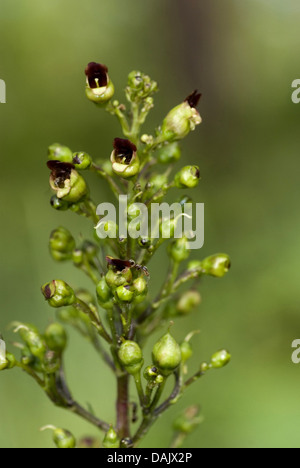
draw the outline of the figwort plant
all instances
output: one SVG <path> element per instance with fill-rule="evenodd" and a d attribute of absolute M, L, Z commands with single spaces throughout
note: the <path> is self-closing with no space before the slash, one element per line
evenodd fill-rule
<path fill-rule="evenodd" d="M 53 208 L 62 212 L 69 209 L 93 222 L 94 238 L 77 243 L 71 233 L 65 227 L 59 227 L 51 233 L 49 245 L 52 258 L 58 262 L 71 262 L 92 280 L 94 291 L 76 290 L 64 281 L 56 279 L 43 284 L 42 293 L 50 307 L 57 309 L 57 320 L 42 333 L 34 326 L 26 323 L 14 323 L 14 331 L 20 336 L 20 342 L 15 343 L 21 354 L 20 359 L 7 352 L 4 340 L 0 338 L 0 370 L 18 367 L 32 377 L 55 405 L 77 414 L 104 432 L 102 443 L 92 439 L 85 439 L 77 444 L 73 435 L 67 430 L 50 426 L 43 428 L 52 430 L 54 443 L 60 448 L 90 447 L 119 448 L 137 447 L 158 418 L 181 398 L 187 388 L 212 369 L 223 368 L 230 360 L 230 354 L 224 350 L 216 352 L 208 362 L 202 362 L 194 375 L 188 376 L 187 363 L 193 353 L 190 341 L 196 332 L 192 332 L 178 343 L 170 331 L 170 322 L 191 312 L 200 304 L 201 298 L 198 289 L 200 278 L 208 275 L 218 278 L 223 277 L 230 268 L 229 256 L 218 253 L 202 260 L 186 263 L 191 253 L 187 236 L 175 237 L 177 217 L 159 218 L 160 230 L 164 232 L 168 228 L 172 241 L 168 244 L 169 271 L 156 298 L 148 299 L 148 285 L 150 278 L 148 263 L 166 240 L 165 236 L 161 238 L 120 236 L 117 223 L 107 220 L 102 227 L 107 233 L 106 239 L 97 237 L 96 229 L 103 218 L 99 217 L 83 174 L 89 170 L 107 181 L 116 198 L 127 195 L 129 202 L 126 217 L 128 222 L 137 221 L 140 213 L 138 207 L 140 203 L 146 204 L 150 217 L 152 203 L 162 201 L 171 188 L 191 189 L 199 185 L 200 173 L 198 166 L 185 166 L 171 178 L 174 165 L 181 157 L 179 142 L 202 122 L 197 107 L 201 95 L 195 91 L 169 112 L 153 135 L 141 134 L 141 128 L 149 112 L 153 107 L 153 96 L 157 89 L 157 83 L 144 74 L 134 70 L 129 75 L 125 94 L 131 108 L 127 111 L 125 105 L 113 100 L 114 88 L 106 66 L 91 62 L 86 69 L 86 98 L 118 118 L 125 138 L 115 138 L 110 158 L 98 165 L 86 152 L 74 152 L 64 145 L 54 144 L 49 147 L 47 165 L 50 170 L 50 185 L 54 192 L 50 202 Z M 67 334 L 62 324 L 74 326 L 94 347 L 116 377 L 116 421 L 105 422 L 75 401 L 66 381 L 63 362 L 67 344 Z M 179 447 L 187 435 L 193 431 L 201 421 L 198 408 L 192 405 L 174 422 L 172 447 Z M 154 344 L 151 357 L 142 353 L 147 338 L 162 326 L 169 330 Z M 137 402 L 129 401 L 129 380 L 136 386 Z M 192 200 L 185 194 L 178 202 L 183 206 Z M 175 380 L 171 393 L 167 394 L 166 382 Z"/>

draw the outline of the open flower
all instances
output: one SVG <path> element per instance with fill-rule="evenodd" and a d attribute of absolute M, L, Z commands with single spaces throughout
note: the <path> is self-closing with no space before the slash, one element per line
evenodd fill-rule
<path fill-rule="evenodd" d="M 85 70 L 86 78 L 86 94 L 89 100 L 98 104 L 105 103 L 111 99 L 114 93 L 114 86 L 110 79 L 108 75 L 108 68 L 104 65 L 94 62 L 90 62 L 87 66 Z"/>
<path fill-rule="evenodd" d="M 74 165 L 68 163 L 64 163 L 59 161 L 48 161 L 47 166 L 51 170 L 50 181 L 50 185 L 52 189 L 56 192 L 57 197 L 71 203 L 77 203 L 87 194 L 88 190 L 86 183 L 82 176 L 74 169 Z"/>
<path fill-rule="evenodd" d="M 195 90 L 194 92 L 185 99 L 183 103 L 180 104 L 171 110 L 165 118 L 162 124 L 162 135 L 165 141 L 174 141 L 183 139 L 201 123 L 202 119 L 197 109 L 196 108 L 202 95 Z"/>
<path fill-rule="evenodd" d="M 114 149 L 111 155 L 112 168 L 115 173 L 123 178 L 129 178 L 133 177 L 139 173 L 140 167 L 140 163 L 139 158 L 137 153 L 137 149 L 135 145 L 127 139 L 115 138 L 113 144 Z"/>

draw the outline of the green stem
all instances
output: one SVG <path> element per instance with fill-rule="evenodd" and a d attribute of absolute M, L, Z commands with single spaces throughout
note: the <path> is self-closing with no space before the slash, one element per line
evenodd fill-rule
<path fill-rule="evenodd" d="M 129 423 L 129 378 L 128 374 L 123 374 L 117 377 L 117 431 L 120 439 L 122 439 L 130 436 Z"/>
<path fill-rule="evenodd" d="M 115 182 L 112 177 L 107 174 L 102 168 L 94 163 L 93 163 L 91 167 L 92 171 L 93 170 L 99 175 L 105 179 L 108 183 L 112 191 L 116 197 L 118 200 L 119 198 L 119 196 L 123 194 L 123 193 L 116 183 Z"/>
<path fill-rule="evenodd" d="M 135 381 L 137 392 L 138 394 L 141 407 L 144 408 L 145 406 L 145 396 L 143 388 L 141 379 L 141 375 L 140 371 L 133 375 Z"/>

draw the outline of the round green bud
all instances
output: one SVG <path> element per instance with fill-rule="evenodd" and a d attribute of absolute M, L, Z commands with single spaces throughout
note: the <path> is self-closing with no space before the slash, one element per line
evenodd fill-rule
<path fill-rule="evenodd" d="M 111 155 L 111 160 L 113 172 L 123 178 L 128 179 L 132 178 L 138 174 L 140 170 L 140 161 L 137 153 L 137 149 L 135 145 L 130 141 L 125 139 L 115 138 L 114 143 L 114 149 Z"/>
<path fill-rule="evenodd" d="M 36 327 L 24 324 L 20 324 L 15 331 L 18 331 L 22 339 L 27 346 L 29 350 L 31 355 L 39 359 L 43 359 L 44 355 L 46 351 L 46 346 L 44 341 L 42 337 L 36 328 Z"/>
<path fill-rule="evenodd" d="M 113 308 L 114 304 L 113 303 L 113 296 L 111 290 L 106 281 L 104 277 L 102 277 L 96 288 L 97 299 L 100 306 L 103 308 L 108 310 Z"/>
<path fill-rule="evenodd" d="M 53 440 L 57 447 L 57 448 L 62 449 L 71 449 L 76 448 L 76 440 L 72 434 L 68 431 L 63 429 L 58 428 L 53 431 Z"/>
<path fill-rule="evenodd" d="M 187 238 L 183 236 L 183 238 L 175 240 L 170 246 L 169 251 L 169 253 L 171 257 L 176 263 L 180 263 L 184 261 L 189 257 L 190 253 L 189 243 Z"/>
<path fill-rule="evenodd" d="M 203 272 L 207 275 L 213 276 L 216 277 L 223 277 L 229 270 L 231 266 L 231 261 L 228 255 L 224 254 L 215 254 L 217 255 L 210 256 L 203 260 L 201 264 Z"/>
<path fill-rule="evenodd" d="M 50 350 L 54 351 L 60 354 L 64 351 L 67 345 L 67 336 L 66 332 L 64 328 L 61 324 L 57 323 L 51 323 L 47 328 L 45 332 L 45 337 L 46 343 Z"/>
<path fill-rule="evenodd" d="M 73 152 L 73 157 L 72 162 L 75 167 L 75 169 L 79 170 L 83 170 L 87 169 L 91 166 L 92 162 L 92 159 L 90 155 L 84 152 L 75 152 L 74 154 Z"/>
<path fill-rule="evenodd" d="M 133 288 L 137 295 L 139 295 L 146 294 L 148 290 L 148 284 L 146 279 L 144 278 L 146 277 L 140 277 L 136 279 L 135 279 L 133 283 Z"/>
<path fill-rule="evenodd" d="M 44 371 L 48 374 L 54 374 L 59 371 L 61 365 L 61 361 L 58 354 L 54 351 L 50 350 L 48 350 L 45 355 L 43 361 L 43 367 Z"/>
<path fill-rule="evenodd" d="M 113 269 L 109 269 L 109 270 L 105 277 L 107 283 L 109 287 L 113 289 L 120 286 L 125 285 L 126 285 L 132 282 L 132 274 L 131 269 L 126 269 L 126 268 L 122 271 L 114 271 Z"/>
<path fill-rule="evenodd" d="M 180 346 L 182 358 L 182 361 L 185 362 L 191 358 L 193 354 L 193 351 L 190 343 L 186 341 L 183 341 Z"/>
<path fill-rule="evenodd" d="M 225 367 L 230 361 L 231 359 L 231 355 L 225 350 L 221 350 L 217 352 L 211 357 L 211 361 L 210 363 L 211 367 L 216 369 Z"/>
<path fill-rule="evenodd" d="M 127 340 L 128 341 L 123 342 L 118 352 L 119 361 L 128 373 L 133 375 L 139 372 L 143 365 L 144 361 L 142 351 L 138 344 L 136 342 Z"/>
<path fill-rule="evenodd" d="M 72 253 L 76 246 L 75 241 L 71 233 L 66 229 L 62 227 L 56 228 L 58 229 L 53 230 L 50 236 L 49 245 L 50 252 L 54 260 L 59 261 L 64 261 L 68 260 L 72 258 Z"/>
<path fill-rule="evenodd" d="M 72 260 L 75 266 L 81 266 L 84 260 L 84 253 L 82 249 L 78 248 L 77 248 L 73 250 L 72 255 Z"/>
<path fill-rule="evenodd" d="M 139 238 L 138 241 L 139 247 L 143 249 L 148 249 L 152 244 L 152 240 L 150 238 L 142 237 L 144 238 Z"/>
<path fill-rule="evenodd" d="M 50 200 L 50 204 L 55 210 L 62 211 L 66 211 L 68 210 L 70 206 L 68 202 L 64 200 L 59 198 L 55 195 L 53 195 Z"/>
<path fill-rule="evenodd" d="M 135 71 L 130 72 L 128 76 L 128 86 L 134 90 L 138 91 L 143 89 L 144 83 L 143 79 L 143 75 L 141 72 L 137 71 L 133 70 Z"/>
<path fill-rule="evenodd" d="M 179 300 L 177 304 L 177 311 L 178 311 L 180 315 L 187 315 L 201 303 L 201 296 L 199 292 L 194 290 L 191 290 L 184 293 Z"/>
<path fill-rule="evenodd" d="M 166 376 L 170 374 L 175 371 L 181 362 L 181 350 L 178 344 L 168 331 L 155 345 L 152 352 L 153 362 L 163 376 Z"/>
<path fill-rule="evenodd" d="M 56 308 L 71 305 L 75 303 L 76 299 L 75 295 L 73 290 L 68 284 L 61 280 L 54 280 L 51 282 L 45 284 L 42 288 L 42 292 L 45 298 L 50 306 Z"/>
<path fill-rule="evenodd" d="M 177 106 L 170 111 L 162 123 L 161 130 L 164 140 L 169 141 L 175 141 L 180 140 L 186 137 L 191 131 L 195 130 L 196 126 L 200 124 L 202 120 L 199 113 L 196 108 L 197 105 L 200 98 L 200 95 L 195 92 L 190 96 L 182 103 Z"/>
<path fill-rule="evenodd" d="M 129 218 L 132 220 L 138 217 L 141 213 L 141 211 L 138 205 L 134 203 L 128 206 L 128 208 L 127 213 Z"/>
<path fill-rule="evenodd" d="M 200 178 L 200 171 L 198 166 L 186 166 L 183 168 L 176 174 L 175 179 L 175 184 L 177 188 L 195 188 L 199 184 Z"/>
<path fill-rule="evenodd" d="M 6 353 L 6 359 L 8 362 L 7 369 L 11 369 L 15 367 L 17 363 L 17 359 L 15 357 L 12 353 Z"/>
<path fill-rule="evenodd" d="M 117 287 L 116 292 L 117 298 L 122 302 L 132 302 L 134 298 L 134 293 L 129 285 L 125 286 L 124 285 Z"/>
<path fill-rule="evenodd" d="M 162 164 L 172 164 L 178 161 L 181 157 L 181 151 L 180 146 L 176 143 L 172 143 L 162 147 L 158 154 L 158 161 Z"/>
<path fill-rule="evenodd" d="M 88 192 L 88 188 L 84 179 L 76 170 L 72 168 L 74 166 L 68 166 L 67 169 L 63 163 L 61 167 L 58 162 L 53 169 L 51 165 L 50 186 L 55 192 L 57 198 L 65 200 L 67 202 L 75 204 L 80 201 L 86 196 Z"/>
<path fill-rule="evenodd" d="M 119 448 L 120 446 L 120 440 L 115 430 L 111 427 L 107 433 L 105 435 L 103 442 L 103 448 Z"/>
<path fill-rule="evenodd" d="M 73 155 L 73 153 L 70 148 L 67 147 L 59 144 L 60 143 L 54 143 L 48 147 L 48 158 L 49 160 L 58 161 L 66 163 L 72 163 Z"/>
<path fill-rule="evenodd" d="M 146 380 L 152 382 L 150 381 L 154 381 L 157 377 L 159 373 L 158 369 L 156 367 L 152 366 L 148 366 L 144 371 L 143 375 Z"/>

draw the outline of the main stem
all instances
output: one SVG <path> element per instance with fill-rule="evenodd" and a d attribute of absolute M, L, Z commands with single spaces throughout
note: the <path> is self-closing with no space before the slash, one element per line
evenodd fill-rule
<path fill-rule="evenodd" d="M 130 437 L 129 422 L 129 414 L 128 416 L 129 408 L 129 377 L 127 374 L 123 374 L 117 377 L 117 431 L 119 436 L 121 440 L 125 438 Z"/>

